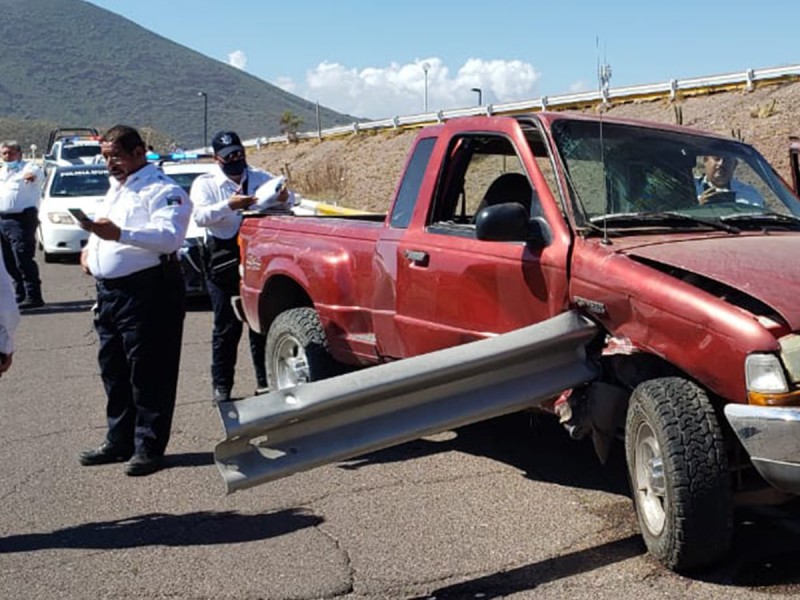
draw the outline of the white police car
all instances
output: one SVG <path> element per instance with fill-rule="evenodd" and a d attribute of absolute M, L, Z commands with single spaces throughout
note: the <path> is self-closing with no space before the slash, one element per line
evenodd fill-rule
<path fill-rule="evenodd" d="M 86 164 L 102 164 L 100 136 L 97 130 L 93 128 L 59 128 L 51 131 L 49 138 L 46 152 L 44 156 L 44 167 L 48 171 L 55 166 L 77 165 Z"/>
<path fill-rule="evenodd" d="M 94 216 L 98 203 L 102 201 L 109 187 L 109 176 L 107 168 L 103 165 L 70 165 L 56 167 L 50 170 L 46 179 L 39 209 L 39 218 L 40 224 L 37 231 L 38 244 L 44 255 L 45 262 L 52 262 L 57 256 L 68 256 L 77 257 L 88 238 L 88 233 L 79 226 L 77 220 L 70 214 L 69 209 L 81 209 L 90 219 Z"/>

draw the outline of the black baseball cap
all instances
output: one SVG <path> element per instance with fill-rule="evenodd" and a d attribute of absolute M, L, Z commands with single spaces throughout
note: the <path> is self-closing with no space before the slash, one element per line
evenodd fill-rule
<path fill-rule="evenodd" d="M 240 138 L 235 132 L 229 131 L 220 131 L 212 138 L 213 153 L 221 158 L 226 158 L 231 154 L 235 152 L 243 152 L 244 150 Z"/>

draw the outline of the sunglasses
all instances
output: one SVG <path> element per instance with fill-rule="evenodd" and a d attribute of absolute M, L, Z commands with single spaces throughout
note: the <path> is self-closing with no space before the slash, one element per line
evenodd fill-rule
<path fill-rule="evenodd" d="M 236 151 L 223 158 L 224 157 L 217 156 L 218 159 L 224 163 L 228 163 L 243 159 L 245 155 L 243 151 Z"/>

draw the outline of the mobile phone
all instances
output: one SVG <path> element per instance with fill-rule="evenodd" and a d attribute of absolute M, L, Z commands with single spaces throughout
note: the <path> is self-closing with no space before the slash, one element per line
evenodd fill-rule
<path fill-rule="evenodd" d="M 91 221 L 89 217 L 85 212 L 78 208 L 68 208 L 69 213 L 76 219 L 80 222 Z"/>
<path fill-rule="evenodd" d="M 729 190 L 718 190 L 706 199 L 706 204 L 711 204 L 732 203 L 736 202 L 736 192 Z"/>

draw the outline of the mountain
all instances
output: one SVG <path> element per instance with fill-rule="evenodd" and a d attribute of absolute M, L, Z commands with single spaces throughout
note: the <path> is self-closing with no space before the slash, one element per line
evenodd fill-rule
<path fill-rule="evenodd" d="M 120 16 L 82 0 L 0 0 L 0 38 L 4 41 L 0 55 L 0 119 L 69 127 L 92 126 L 102 130 L 118 123 L 157 130 L 183 147 L 201 147 L 204 140 L 204 100 L 197 92 L 206 92 L 208 100 L 208 139 L 219 129 L 235 129 L 243 138 L 279 134 L 281 115 L 287 110 L 302 119 L 301 129 L 314 129 L 317 122 L 316 105 L 238 69 L 189 49 L 147 30 Z M 320 120 L 323 128 L 350 123 L 359 119 L 320 107 Z M 25 145 L 33 142 L 42 147 L 46 140 L 24 138 L 3 128 L 3 135 L 17 138 Z"/>

